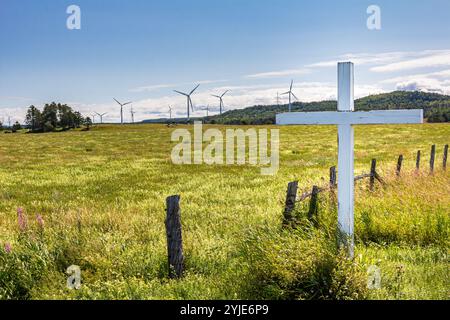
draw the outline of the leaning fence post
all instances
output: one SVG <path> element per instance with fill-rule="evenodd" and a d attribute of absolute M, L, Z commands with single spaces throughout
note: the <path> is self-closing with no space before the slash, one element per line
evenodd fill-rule
<path fill-rule="evenodd" d="M 420 150 L 417 151 L 416 162 L 416 173 L 419 172 L 420 168 L 421 152 Z"/>
<path fill-rule="evenodd" d="M 444 149 L 443 162 L 443 169 L 445 172 L 447 164 L 448 150 L 448 145 L 449 144 L 445 145 Z"/>
<path fill-rule="evenodd" d="M 430 173 L 433 174 L 434 170 L 435 155 L 436 147 L 435 145 L 432 145 L 430 159 Z"/>
<path fill-rule="evenodd" d="M 371 192 L 372 191 L 374 190 L 374 186 L 376 174 L 376 159 L 372 159 L 371 163 L 370 178 L 370 184 L 369 188 Z"/>
<path fill-rule="evenodd" d="M 181 211 L 179 205 L 180 199 L 180 195 L 176 195 L 166 198 L 166 204 L 167 214 L 165 224 L 166 228 L 167 244 L 168 253 L 169 273 L 169 278 L 177 278 L 181 277 L 183 270 L 184 261 L 182 241 Z"/>
<path fill-rule="evenodd" d="M 396 175 L 399 176 L 400 176 L 401 172 L 402 165 L 403 159 L 403 155 L 400 155 L 397 162 Z"/>
<path fill-rule="evenodd" d="M 319 189 L 317 186 L 313 186 L 313 187 L 310 200 L 309 208 L 308 217 L 310 221 L 314 221 L 314 223 L 315 225 L 317 221 L 318 205 L 318 199 Z"/>
<path fill-rule="evenodd" d="M 289 224 L 293 217 L 292 216 L 292 211 L 294 210 L 297 196 L 298 185 L 298 181 L 293 181 L 288 184 L 285 206 L 283 217 L 283 226 L 285 226 Z"/>
<path fill-rule="evenodd" d="M 330 168 L 330 176 L 329 185 L 331 190 L 334 190 L 336 186 L 336 167 L 334 166 Z"/>

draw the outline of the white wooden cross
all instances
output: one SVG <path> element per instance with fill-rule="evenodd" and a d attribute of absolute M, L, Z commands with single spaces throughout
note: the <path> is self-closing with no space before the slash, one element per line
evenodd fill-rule
<path fill-rule="evenodd" d="M 345 62 L 343 63 L 338 63 L 338 112 L 301 112 L 277 114 L 275 122 L 279 125 L 338 125 L 338 222 L 341 244 L 346 246 L 350 257 L 353 257 L 354 229 L 354 132 L 353 125 L 368 124 L 400 124 L 423 123 L 423 110 L 419 109 L 415 110 L 384 110 L 364 112 L 354 112 L 354 67 L 352 62 Z"/>

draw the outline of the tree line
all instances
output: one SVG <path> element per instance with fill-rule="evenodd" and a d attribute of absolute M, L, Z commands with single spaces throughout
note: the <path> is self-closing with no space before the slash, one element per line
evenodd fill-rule
<path fill-rule="evenodd" d="M 450 122 L 450 96 L 441 94 L 416 91 L 414 92 L 396 91 L 389 93 L 374 95 L 355 100 L 355 111 L 362 111 L 398 109 L 424 109 L 424 116 L 428 122 Z M 285 103 L 284 105 L 269 105 L 248 107 L 244 109 L 237 109 L 228 111 L 222 114 L 203 118 L 204 123 L 238 125 L 255 125 L 274 124 L 276 114 L 279 113 L 287 112 L 288 107 Z M 296 112 L 337 111 L 337 102 L 330 100 L 329 101 L 307 102 L 294 102 L 291 109 Z"/>
<path fill-rule="evenodd" d="M 88 130 L 92 124 L 90 117 L 85 117 L 78 111 L 74 111 L 71 107 L 66 104 L 52 102 L 52 103 L 44 105 L 42 111 L 33 105 L 28 108 L 25 119 L 25 128 L 34 133 L 42 132 L 65 131 L 71 129 L 79 128 L 84 125 Z M 13 132 L 20 130 L 23 126 L 16 122 L 9 129 Z M 0 122 L 0 130 L 4 126 Z"/>

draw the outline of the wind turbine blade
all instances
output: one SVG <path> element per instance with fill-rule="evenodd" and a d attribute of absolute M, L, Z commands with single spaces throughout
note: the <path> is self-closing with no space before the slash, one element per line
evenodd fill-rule
<path fill-rule="evenodd" d="M 124 106 L 132 103 L 131 100 L 130 102 L 125 103 L 121 106 Z"/>
<path fill-rule="evenodd" d="M 114 98 L 113 98 L 118 104 L 122 106 L 122 105 L 119 101 Z"/>
<path fill-rule="evenodd" d="M 279 94 L 281 95 L 285 95 L 290 93 L 290 91 L 283 93 Z"/>
<path fill-rule="evenodd" d="M 212 96 L 220 99 L 221 97 L 217 95 L 210 95 Z"/>
<path fill-rule="evenodd" d="M 230 90 L 226 90 L 221 96 L 221 98 L 225 96 L 229 91 Z"/>
<path fill-rule="evenodd" d="M 201 85 L 199 84 L 188 94 L 191 95 L 192 95 L 196 89 Z"/>
<path fill-rule="evenodd" d="M 293 97 L 297 100 L 299 100 L 295 94 L 293 93 L 292 92 Z"/>
<path fill-rule="evenodd" d="M 293 80 L 291 80 L 290 91 L 292 91 L 293 84 Z"/>
<path fill-rule="evenodd" d="M 182 95 L 187 96 L 189 95 L 187 94 L 176 90 L 172 90 L 175 92 Z"/>
<path fill-rule="evenodd" d="M 193 103 L 189 95 L 189 101 L 191 108 L 192 112 L 194 112 L 194 108 Z"/>

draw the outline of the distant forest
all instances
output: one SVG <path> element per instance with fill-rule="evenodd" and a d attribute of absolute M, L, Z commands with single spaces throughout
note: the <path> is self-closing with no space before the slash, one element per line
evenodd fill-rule
<path fill-rule="evenodd" d="M 360 111 L 396 109 L 424 109 L 424 116 L 428 122 L 450 122 L 450 96 L 433 93 L 427 93 L 418 91 L 412 92 L 397 91 L 389 93 L 374 95 L 355 100 L 355 110 Z M 252 125 L 265 124 L 275 124 L 275 114 L 287 111 L 288 105 L 267 105 L 265 106 L 254 106 L 243 109 L 231 110 L 219 115 L 201 118 L 204 123 L 217 124 L 248 124 Z M 333 111 L 337 110 L 337 101 L 322 101 L 306 103 L 298 102 L 293 103 L 292 108 L 293 112 Z M 158 120 L 151 120 L 143 122 L 167 122 L 167 118 Z M 184 122 L 184 119 L 174 119 L 174 121 Z"/>
<path fill-rule="evenodd" d="M 71 129 L 79 128 L 84 125 L 88 130 L 93 121 L 88 117 L 83 117 L 80 112 L 73 110 L 69 105 L 53 102 L 52 103 L 44 105 L 42 111 L 32 105 L 28 108 L 25 119 L 25 126 L 23 126 L 17 122 L 14 123 L 9 130 L 14 133 L 22 129 L 28 129 L 28 132 L 33 133 L 61 131 L 65 131 Z M 0 129 L 3 129 L 4 124 L 0 123 Z"/>

